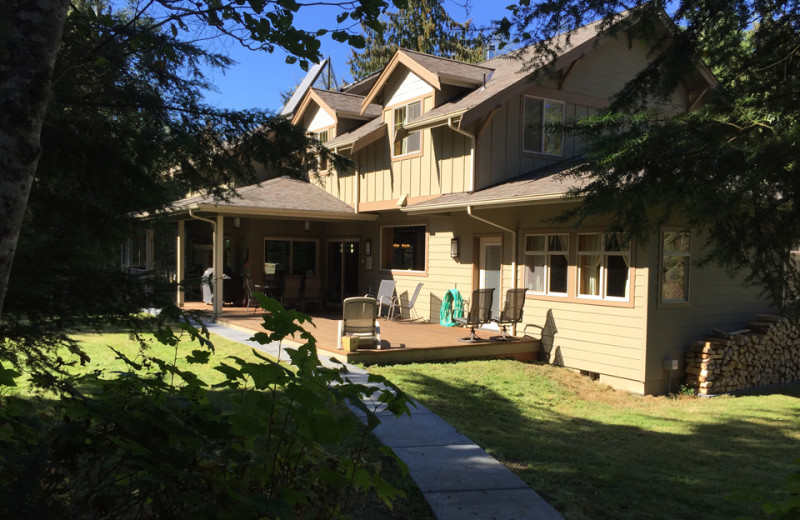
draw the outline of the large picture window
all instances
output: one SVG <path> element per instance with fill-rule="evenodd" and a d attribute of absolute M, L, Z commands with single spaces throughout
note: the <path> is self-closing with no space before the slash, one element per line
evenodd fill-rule
<path fill-rule="evenodd" d="M 417 101 L 395 108 L 393 114 L 393 126 L 395 134 L 406 124 L 421 116 L 421 101 Z M 393 155 L 398 156 L 416 153 L 421 150 L 421 131 L 416 131 L 410 133 L 404 137 L 395 141 L 394 144 Z"/>
<path fill-rule="evenodd" d="M 426 253 L 426 226 L 383 227 L 381 231 L 381 269 L 388 270 L 425 271 Z"/>
<path fill-rule="evenodd" d="M 547 125 L 563 123 L 565 110 L 564 102 L 528 97 L 524 97 L 524 106 L 523 151 L 530 152 L 557 155 L 563 155 L 563 136 L 561 132 L 550 129 Z"/>
<path fill-rule="evenodd" d="M 280 276 L 289 274 L 302 275 L 317 275 L 317 242 L 312 240 L 272 239 L 265 239 L 264 253 L 265 263 L 265 274 Z"/>
<path fill-rule="evenodd" d="M 661 302 L 666 303 L 680 303 L 689 301 L 689 275 L 691 252 L 691 236 L 689 231 L 663 231 L 662 236 L 661 294 Z"/>
<path fill-rule="evenodd" d="M 569 234 L 551 234 L 549 235 L 530 235 L 525 238 L 525 281 L 527 290 L 533 294 L 541 294 L 567 296 L 568 257 L 569 253 Z"/>
<path fill-rule="evenodd" d="M 630 245 L 618 234 L 579 234 L 577 255 L 578 269 L 578 297 L 584 297 L 613 300 L 628 300 L 630 288 Z"/>

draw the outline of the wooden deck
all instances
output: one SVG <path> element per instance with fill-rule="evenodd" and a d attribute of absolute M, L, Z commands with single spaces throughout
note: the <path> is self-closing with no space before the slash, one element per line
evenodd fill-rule
<path fill-rule="evenodd" d="M 356 352 L 348 353 L 336 349 L 339 314 L 330 312 L 316 313 L 311 312 L 313 326 L 308 329 L 314 336 L 321 351 L 344 362 L 371 364 L 388 364 L 486 358 L 511 358 L 523 361 L 536 360 L 540 349 L 540 340 L 518 334 L 518 341 L 490 341 L 474 344 L 459 342 L 458 339 L 469 335 L 469 330 L 461 327 L 447 327 L 432 323 L 388 320 L 384 318 L 380 319 L 381 335 L 381 349 L 360 349 Z M 225 307 L 217 322 L 245 331 L 262 332 L 260 314 L 240 307 Z M 187 302 L 185 309 L 205 311 L 210 308 L 200 302 Z M 495 330 L 478 330 L 476 334 L 485 340 L 500 334 Z"/>

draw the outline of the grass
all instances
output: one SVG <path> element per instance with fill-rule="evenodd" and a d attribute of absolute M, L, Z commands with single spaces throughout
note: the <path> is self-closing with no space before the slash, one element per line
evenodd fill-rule
<path fill-rule="evenodd" d="M 569 520 L 595 519 L 674 518 L 728 519 L 743 515 L 756 519 L 764 516 L 757 503 L 729 500 L 729 494 L 759 494 L 763 500 L 779 500 L 788 493 L 784 478 L 797 469 L 800 458 L 800 385 L 783 386 L 762 394 L 736 397 L 694 398 L 643 397 L 617 391 L 559 367 L 500 360 L 436 364 L 416 364 L 369 368 L 385 376 L 499 459 Z"/>
<path fill-rule="evenodd" d="M 380 518 L 388 520 L 400 520 L 408 518 L 431 520 L 435 518 L 420 491 L 411 478 L 397 465 L 380 452 L 381 445 L 372 435 L 367 435 L 362 456 L 367 464 L 382 463 L 382 476 L 391 484 L 405 493 L 406 498 L 398 498 L 391 509 L 375 496 L 355 492 L 348 503 L 347 513 L 354 518 Z M 139 344 L 126 333 L 114 332 L 102 334 L 77 334 L 72 337 L 79 341 L 84 352 L 88 354 L 91 361 L 83 366 L 76 362 L 68 371 L 77 374 L 99 371 L 102 378 L 112 378 L 127 370 L 127 366 L 110 347 L 114 348 L 136 362 L 142 362 Z M 199 346 L 189 340 L 180 343 L 177 348 L 166 346 L 147 335 L 148 353 L 168 361 L 175 360 L 179 369 L 190 370 L 208 384 L 220 383 L 226 377 L 214 368 L 231 356 L 235 356 L 254 362 L 258 361 L 251 348 L 212 334 L 211 340 L 216 348 L 208 364 L 189 364 L 184 358 Z M 356 421 L 356 429 L 344 444 L 329 447 L 333 454 L 353 453 L 359 446 L 365 429 L 360 421 Z M 5 392 L 22 397 L 34 397 L 35 392 L 22 380 L 20 386 Z M 58 353 L 67 361 L 78 360 L 76 356 L 66 351 Z M 345 415 L 351 413 L 342 405 L 336 408 L 337 415 Z M 52 396 L 46 395 L 44 400 L 31 400 L 43 407 Z"/>

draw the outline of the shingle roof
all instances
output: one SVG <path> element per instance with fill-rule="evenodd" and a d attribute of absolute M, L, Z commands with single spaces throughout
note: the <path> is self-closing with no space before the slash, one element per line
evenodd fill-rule
<path fill-rule="evenodd" d="M 172 209 L 176 211 L 199 207 L 205 210 L 216 209 L 223 212 L 233 212 L 237 209 L 257 209 L 266 214 L 273 213 L 302 212 L 312 218 L 316 214 L 339 214 L 343 217 L 356 215 L 353 208 L 314 184 L 286 177 L 281 177 L 268 180 L 258 184 L 237 188 L 237 197 L 233 197 L 227 201 L 215 201 L 211 196 L 193 196 L 174 203 Z"/>
<path fill-rule="evenodd" d="M 345 143 L 353 143 L 377 131 L 385 125 L 381 117 L 377 117 L 352 131 L 340 135 L 326 142 L 325 144 L 328 149 L 332 149 Z"/>
<path fill-rule="evenodd" d="M 364 99 L 364 96 L 332 91 L 316 89 L 311 89 L 332 109 L 338 113 L 343 113 L 351 115 L 358 115 L 361 111 L 361 105 Z M 359 115 L 359 119 L 366 118 L 372 119 L 381 115 L 382 111 L 382 107 L 377 104 L 370 104 L 362 116 Z"/>
<path fill-rule="evenodd" d="M 428 211 L 440 208 L 466 207 L 472 205 L 491 205 L 495 204 L 510 205 L 526 203 L 539 200 L 554 200 L 561 199 L 570 189 L 581 187 L 586 183 L 585 179 L 572 177 L 564 180 L 560 175 L 579 166 L 583 161 L 579 158 L 567 159 L 514 178 L 497 185 L 473 192 L 446 194 L 408 207 L 404 210 L 409 212 L 420 211 Z"/>
<path fill-rule="evenodd" d="M 459 78 L 478 85 L 482 83 L 485 77 L 491 73 L 493 69 L 483 64 L 474 64 L 462 62 L 406 49 L 400 49 L 399 52 L 403 52 L 426 69 L 440 76 L 446 76 Z"/>
<path fill-rule="evenodd" d="M 420 126 L 426 121 L 436 119 L 447 114 L 467 112 L 476 108 L 515 85 L 527 81 L 532 71 L 524 69 L 523 64 L 533 56 L 535 50 L 531 47 L 489 60 L 481 64 L 482 68 L 494 70 L 492 74 L 488 77 L 484 88 L 480 88 L 472 91 L 460 98 L 443 104 L 424 114 L 414 122 L 414 126 Z M 601 21 L 597 21 L 574 31 L 567 46 L 565 35 L 560 35 L 553 40 L 553 44 L 559 49 L 559 57 L 563 58 L 571 51 L 595 38 L 598 34 Z M 469 113 L 464 115 L 469 118 Z"/>

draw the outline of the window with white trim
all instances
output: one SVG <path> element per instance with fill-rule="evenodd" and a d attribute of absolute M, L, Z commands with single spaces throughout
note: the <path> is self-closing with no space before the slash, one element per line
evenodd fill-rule
<path fill-rule="evenodd" d="M 399 107 L 395 108 L 393 112 L 393 126 L 395 134 L 406 124 L 421 116 L 422 101 L 416 101 Z M 393 156 L 400 156 L 415 153 L 421 151 L 421 131 L 415 131 L 394 142 Z"/>
<path fill-rule="evenodd" d="M 691 235 L 689 231 L 662 231 L 661 285 L 661 303 L 684 303 L 689 301 L 689 278 L 691 259 Z"/>
<path fill-rule="evenodd" d="M 526 235 L 525 240 L 525 282 L 527 290 L 532 294 L 566 296 L 567 292 L 568 263 L 569 251 L 569 234 L 542 234 L 540 235 Z"/>
<path fill-rule="evenodd" d="M 592 233 L 594 234 L 578 234 L 577 262 L 578 272 L 578 297 L 609 300 L 628 301 L 630 292 L 630 244 L 619 234 Z"/>
<path fill-rule="evenodd" d="M 525 96 L 524 104 L 523 150 L 527 152 L 540 153 L 552 155 L 563 155 L 563 133 L 547 127 L 552 124 L 562 124 L 564 120 L 565 106 L 563 102 Z"/>

